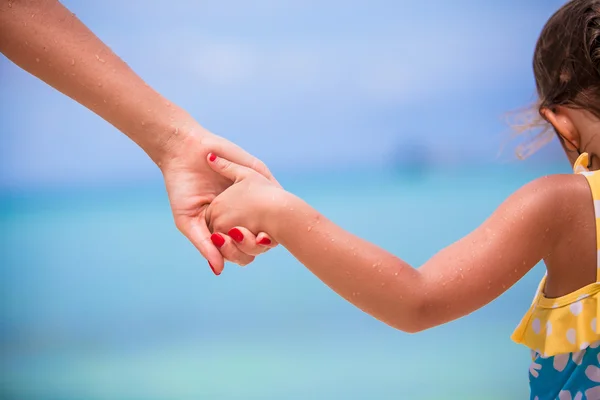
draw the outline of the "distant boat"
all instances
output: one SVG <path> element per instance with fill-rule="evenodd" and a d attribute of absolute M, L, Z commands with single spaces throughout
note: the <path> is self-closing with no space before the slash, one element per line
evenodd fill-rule
<path fill-rule="evenodd" d="M 431 152 L 428 146 L 421 142 L 404 142 L 404 143 L 397 145 L 392 155 L 391 165 L 394 171 L 399 174 L 411 177 L 420 177 L 428 172 L 431 168 L 431 160 L 432 162 Z"/>

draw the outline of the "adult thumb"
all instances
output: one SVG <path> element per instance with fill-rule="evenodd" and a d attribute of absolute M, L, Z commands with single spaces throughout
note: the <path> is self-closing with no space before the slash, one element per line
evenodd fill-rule
<path fill-rule="evenodd" d="M 216 172 L 234 183 L 238 182 L 242 180 L 248 176 L 252 172 L 256 173 L 256 172 L 246 167 L 232 162 L 221 157 L 217 157 L 214 153 L 209 153 L 207 157 L 208 158 L 209 166 Z"/>

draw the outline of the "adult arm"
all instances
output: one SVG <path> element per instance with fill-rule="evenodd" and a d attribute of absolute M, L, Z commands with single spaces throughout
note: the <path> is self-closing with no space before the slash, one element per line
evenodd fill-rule
<path fill-rule="evenodd" d="M 187 112 L 170 102 L 150 87 L 122 60 L 95 35 L 72 13 L 57 0 L 0 0 L 0 52 L 22 68 L 99 115 L 139 145 L 160 168 L 164 176 L 176 225 L 208 260 L 216 274 L 223 270 L 224 261 L 221 254 L 211 241 L 204 217 L 205 207 L 230 184 L 210 170 L 204 160 L 209 151 L 218 151 L 239 163 L 245 165 L 274 180 L 264 164 L 238 147 L 202 128 Z M 246 247 L 251 254 L 245 254 L 232 245 L 224 248 L 226 259 L 243 264 L 253 261 L 253 256 L 273 246 L 269 246 L 255 245 Z"/>

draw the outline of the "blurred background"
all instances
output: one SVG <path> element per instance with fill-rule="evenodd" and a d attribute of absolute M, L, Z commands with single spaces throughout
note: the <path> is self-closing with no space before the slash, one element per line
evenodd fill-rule
<path fill-rule="evenodd" d="M 1 58 L 0 66 L 0 394 L 9 399 L 447 399 L 527 399 L 529 350 L 510 341 L 510 334 L 529 305 L 543 271 L 539 265 L 511 290 L 487 307 L 459 321 L 416 335 L 400 333 L 372 319 L 341 299 L 310 274 L 282 248 L 275 249 L 244 270 L 230 264 L 222 276 L 214 277 L 203 259 L 174 227 L 159 171 L 139 148 L 101 119 Z M 416 266 L 479 225 L 509 194 L 528 181 L 545 174 L 571 171 L 556 141 L 525 161 L 516 161 L 505 114 L 535 101 L 531 61 L 535 40 L 547 18 L 564 2 L 558 0 L 454 1 L 342 0 L 84 1 L 69 0 L 64 3 L 157 90 L 195 116 L 208 129 L 230 139 L 265 161 L 283 185 L 345 228 L 380 245 Z"/>

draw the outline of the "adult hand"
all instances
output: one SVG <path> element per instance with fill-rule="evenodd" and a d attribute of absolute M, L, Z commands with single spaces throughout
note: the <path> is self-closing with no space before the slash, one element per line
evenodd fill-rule
<path fill-rule="evenodd" d="M 246 265 L 254 260 L 254 256 L 259 255 L 278 244 L 265 232 L 255 236 L 249 230 L 242 228 L 230 232 L 235 240 L 225 233 L 215 233 L 212 237 L 207 225 L 205 215 L 208 205 L 222 192 L 230 186 L 232 182 L 216 173 L 211 169 L 206 160 L 209 153 L 217 153 L 236 163 L 256 171 L 279 187 L 279 185 L 266 166 L 262 162 L 231 142 L 207 131 L 195 123 L 189 129 L 184 127 L 185 132 L 178 133 L 168 146 L 167 155 L 159 165 L 163 174 L 176 226 L 194 245 L 208 261 L 214 273 L 218 276 L 223 271 L 225 259 L 240 265 Z"/>

